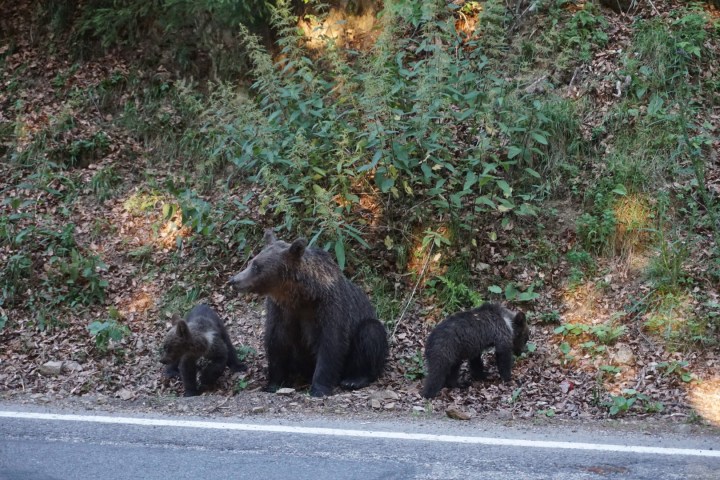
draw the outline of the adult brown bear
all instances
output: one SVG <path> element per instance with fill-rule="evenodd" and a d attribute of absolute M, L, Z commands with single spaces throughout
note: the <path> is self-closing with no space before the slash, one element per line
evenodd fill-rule
<path fill-rule="evenodd" d="M 272 230 L 266 230 L 264 238 L 265 248 L 249 262 L 246 269 L 231 278 L 230 283 L 241 291 L 254 293 L 266 296 L 266 315 L 264 339 L 268 365 L 267 391 L 273 391 L 282 386 L 311 383 L 310 395 L 315 396 L 330 395 L 337 384 L 346 389 L 358 389 L 366 386 L 377 379 L 383 371 L 388 353 L 387 333 L 365 293 L 346 278 L 327 252 L 321 249 L 308 247 L 305 238 L 299 238 L 291 243 L 276 239 Z"/>

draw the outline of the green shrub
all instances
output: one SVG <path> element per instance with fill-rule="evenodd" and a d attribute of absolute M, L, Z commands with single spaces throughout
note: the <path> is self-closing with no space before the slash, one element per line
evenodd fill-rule
<path fill-rule="evenodd" d="M 87 328 L 90 334 L 95 340 L 96 348 L 103 353 L 107 352 L 111 341 L 118 342 L 130 334 L 130 329 L 119 322 L 119 314 L 116 309 L 111 308 L 109 318 L 103 321 L 95 321 L 89 324 Z"/>
<path fill-rule="evenodd" d="M 412 381 L 419 380 L 425 377 L 426 373 L 422 351 L 418 350 L 409 357 L 400 359 L 400 363 L 404 368 L 404 372 L 403 376 L 407 379 Z"/>

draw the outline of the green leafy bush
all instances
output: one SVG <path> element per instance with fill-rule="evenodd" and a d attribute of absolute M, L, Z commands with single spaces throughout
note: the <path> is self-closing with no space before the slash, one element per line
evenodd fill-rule
<path fill-rule="evenodd" d="M 420 7 L 401 2 L 390 2 L 383 13 L 383 27 L 375 50 L 357 54 L 364 60 L 349 62 L 347 55 L 330 42 L 318 53 L 303 49 L 295 18 L 283 1 L 273 13 L 273 26 L 279 32 L 282 55 L 277 62 L 246 28 L 240 34 L 252 63 L 254 82 L 250 93 L 239 91 L 231 85 L 219 85 L 212 93 L 209 103 L 185 138 L 205 161 L 202 168 L 225 169 L 229 166 L 260 189 L 259 212 L 289 231 L 300 230 L 334 253 L 343 267 L 351 244 L 364 246 L 369 219 L 363 198 L 379 207 L 373 222 L 402 231 L 432 219 L 448 219 L 457 231 L 455 241 L 467 241 L 483 215 L 535 215 L 533 185 L 540 184 L 541 175 L 531 167 L 546 157 L 551 141 L 545 101 L 526 102 L 507 82 L 486 74 L 488 61 L 479 48 L 464 49 L 464 39 L 455 30 L 452 10 L 426 2 Z M 408 38 L 402 31 L 415 21 L 420 25 L 420 39 Z"/>

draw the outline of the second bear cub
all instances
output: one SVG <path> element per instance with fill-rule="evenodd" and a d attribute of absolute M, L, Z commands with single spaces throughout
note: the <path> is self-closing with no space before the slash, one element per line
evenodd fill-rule
<path fill-rule="evenodd" d="M 478 308 L 450 315 L 433 329 L 426 343 L 425 354 L 428 373 L 423 386 L 422 397 L 431 398 L 437 395 L 443 387 L 459 387 L 458 375 L 461 364 L 464 360 L 468 359 L 472 380 L 481 380 L 485 377 L 482 356 L 482 352 L 494 346 L 496 361 L 501 378 L 505 381 L 510 381 L 514 354 L 519 356 L 529 338 L 529 330 L 524 313 L 511 311 L 497 304 L 486 303 Z"/>
<path fill-rule="evenodd" d="M 172 377 L 180 375 L 184 386 L 184 396 L 194 396 L 214 385 L 227 365 L 233 371 L 243 371 L 246 367 L 237 358 L 236 351 L 222 321 L 215 311 L 203 303 L 193 308 L 184 320 L 176 316 L 173 319 L 173 327 L 167 334 L 164 341 L 161 362 L 166 365 L 165 375 Z M 198 367 L 198 360 L 205 359 L 199 373 L 199 386 L 197 381 Z"/>

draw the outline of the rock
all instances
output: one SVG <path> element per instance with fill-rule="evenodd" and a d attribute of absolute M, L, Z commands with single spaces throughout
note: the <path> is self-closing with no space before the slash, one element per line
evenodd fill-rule
<path fill-rule="evenodd" d="M 615 347 L 615 351 L 610 355 L 610 359 L 617 364 L 622 365 L 630 365 L 634 364 L 634 355 L 629 345 L 622 343 L 618 343 Z"/>
<path fill-rule="evenodd" d="M 384 405 L 384 409 L 387 410 L 394 410 L 396 405 L 395 402 L 391 402 Z"/>
<path fill-rule="evenodd" d="M 458 420 L 470 420 L 470 415 L 458 409 L 454 408 L 450 408 L 446 410 L 446 415 L 450 418 Z"/>
<path fill-rule="evenodd" d="M 380 391 L 373 392 L 370 396 L 371 399 L 384 400 L 399 400 L 399 395 L 395 392 L 391 390 L 378 390 Z"/>
<path fill-rule="evenodd" d="M 574 389 L 574 384 L 573 382 L 566 379 L 560 383 L 560 388 L 563 394 L 566 394 Z"/>
<path fill-rule="evenodd" d="M 63 363 L 62 368 L 62 372 L 66 373 L 70 373 L 79 372 L 83 370 L 83 367 L 78 362 L 74 361 L 67 361 Z"/>
<path fill-rule="evenodd" d="M 371 399 L 370 402 L 370 406 L 375 409 L 379 409 L 383 407 L 382 406 L 381 402 L 377 399 Z"/>
<path fill-rule="evenodd" d="M 251 409 L 251 413 L 256 414 L 263 413 L 266 411 L 266 407 L 262 406 L 256 406 Z"/>
<path fill-rule="evenodd" d="M 44 375 L 51 376 L 56 376 L 60 374 L 62 370 L 63 365 L 63 361 L 49 361 L 39 367 L 39 371 Z"/>
<path fill-rule="evenodd" d="M 512 411 L 508 409 L 501 409 L 503 408 L 496 410 L 496 414 L 499 419 L 505 420 L 512 419 L 513 415 Z"/>
<path fill-rule="evenodd" d="M 135 395 L 134 392 L 131 391 L 127 389 L 120 389 L 116 394 L 116 396 L 125 401 L 132 399 Z"/>
<path fill-rule="evenodd" d="M 425 408 L 421 406 L 413 406 L 412 408 L 413 412 L 418 412 L 418 413 L 426 411 L 425 410 Z"/>
<path fill-rule="evenodd" d="M 278 395 L 283 396 L 288 396 L 293 394 L 296 390 L 293 388 L 281 388 L 276 391 L 277 396 Z"/>
<path fill-rule="evenodd" d="M 397 400 L 399 400 L 400 397 L 399 396 L 395 391 L 390 390 L 386 390 L 386 399 Z"/>

